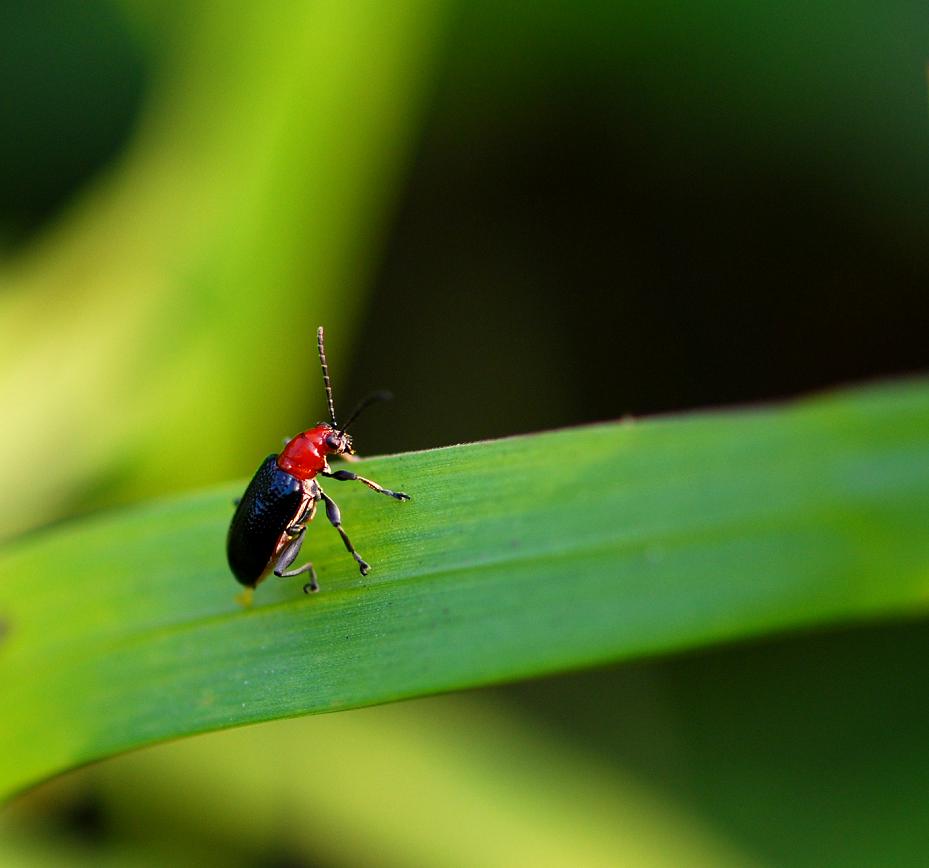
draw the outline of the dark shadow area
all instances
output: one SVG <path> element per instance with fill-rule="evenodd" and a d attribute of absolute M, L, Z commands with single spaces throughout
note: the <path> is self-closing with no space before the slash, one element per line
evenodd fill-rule
<path fill-rule="evenodd" d="M 373 288 L 348 392 L 361 393 L 364 383 L 390 386 L 398 402 L 361 423 L 368 452 L 410 449 L 623 416 L 780 398 L 853 381 L 929 368 L 925 288 L 929 283 L 929 119 L 925 108 L 924 47 L 917 32 L 899 41 L 891 57 L 877 29 L 887 12 L 849 23 L 844 12 L 810 18 L 757 9 L 731 18 L 712 46 L 700 37 L 729 6 L 687 13 L 696 29 L 687 39 L 662 19 L 661 6 L 651 12 L 611 11 L 592 3 L 589 18 L 543 5 L 528 19 L 493 16 L 480 3 L 464 9 L 453 33 L 424 131 Z M 777 51 L 792 44 L 791 67 L 785 67 Z M 754 52 L 752 78 L 747 78 L 745 53 Z"/>
<path fill-rule="evenodd" d="M 516 685 L 495 692 L 501 700 L 516 703 L 542 726 L 593 755 L 597 761 L 630 772 L 704 818 L 708 825 L 762 858 L 763 864 L 809 866 L 921 865 L 929 845 L 929 826 L 925 822 L 925 800 L 929 779 L 927 680 L 922 663 L 929 654 L 929 626 L 922 622 L 833 631 L 822 635 L 795 636 Z"/>
<path fill-rule="evenodd" d="M 147 88 L 146 58 L 117 5 L 104 2 L 82 4 L 59 0 L 6 0 L 0 6 L 0 105 L 2 109 L 2 134 L 0 138 L 0 251 L 24 244 L 120 152 L 133 128 Z"/>

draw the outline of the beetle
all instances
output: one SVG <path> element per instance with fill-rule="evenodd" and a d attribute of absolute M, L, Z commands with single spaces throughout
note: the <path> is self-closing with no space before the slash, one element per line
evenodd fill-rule
<path fill-rule="evenodd" d="M 411 500 L 407 494 L 387 489 L 373 481 L 346 470 L 331 471 L 327 457 L 354 455 L 352 440 L 345 430 L 370 403 L 390 397 L 388 393 L 376 393 L 363 400 L 344 424 L 337 424 L 324 345 L 324 331 L 321 325 L 317 331 L 317 344 L 330 418 L 330 423 L 322 422 L 290 439 L 279 454 L 271 454 L 263 461 L 237 504 L 227 535 L 227 555 L 230 568 L 236 579 L 245 586 L 247 595 L 272 571 L 277 577 L 290 577 L 308 573 L 311 579 L 302 587 L 305 593 L 318 591 L 317 577 L 312 561 L 290 570 L 300 552 L 309 522 L 314 518 L 319 503 L 324 502 L 328 520 L 339 533 L 347 550 L 356 561 L 363 577 L 371 567 L 357 552 L 342 525 L 339 507 L 322 488 L 317 478 L 321 476 L 339 481 L 358 481 L 375 491 L 400 501 Z"/>

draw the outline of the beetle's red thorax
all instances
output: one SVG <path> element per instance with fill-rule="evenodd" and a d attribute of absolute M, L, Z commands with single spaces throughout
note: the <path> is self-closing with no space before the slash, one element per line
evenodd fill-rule
<path fill-rule="evenodd" d="M 333 430 L 331 426 L 323 424 L 299 434 L 288 442 L 277 458 L 277 464 L 279 468 L 302 480 L 312 479 L 326 467 L 326 456 L 330 451 L 326 444 L 326 438 Z"/>

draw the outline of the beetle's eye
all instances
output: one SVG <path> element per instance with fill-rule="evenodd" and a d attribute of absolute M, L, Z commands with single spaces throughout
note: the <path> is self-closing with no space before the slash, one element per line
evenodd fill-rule
<path fill-rule="evenodd" d="M 332 434 L 326 437 L 326 443 L 330 450 L 337 451 L 341 446 L 340 439 L 336 434 Z"/>

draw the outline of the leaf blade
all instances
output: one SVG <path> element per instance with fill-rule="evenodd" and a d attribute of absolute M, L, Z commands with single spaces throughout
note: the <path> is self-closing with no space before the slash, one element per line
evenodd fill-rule
<path fill-rule="evenodd" d="M 147 742 L 243 723 L 382 702 L 837 621 L 924 612 L 929 578 L 929 386 L 921 381 L 831 395 L 783 407 L 594 426 L 366 461 L 364 474 L 414 495 L 411 503 L 401 505 L 356 486 L 330 484 L 353 540 L 375 569 L 362 580 L 332 530 L 318 517 L 308 542 L 324 592 L 308 599 L 290 582 L 262 584 L 253 610 L 238 609 L 221 549 L 237 486 L 151 504 L 26 539 L 0 556 L 0 676 L 9 700 L 0 725 L 0 789 L 12 790 L 61 769 Z"/>

